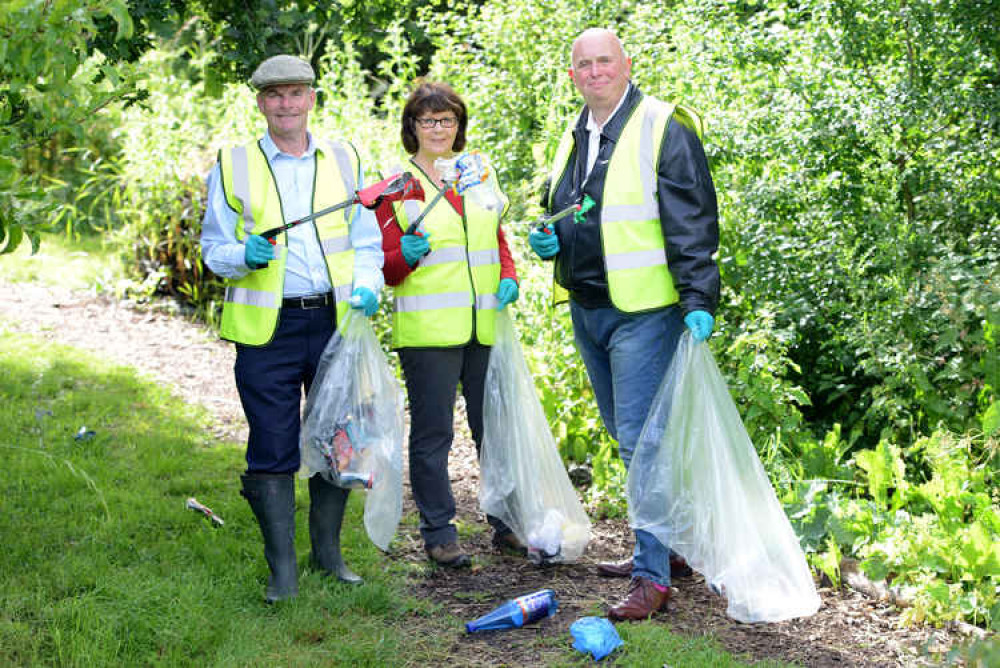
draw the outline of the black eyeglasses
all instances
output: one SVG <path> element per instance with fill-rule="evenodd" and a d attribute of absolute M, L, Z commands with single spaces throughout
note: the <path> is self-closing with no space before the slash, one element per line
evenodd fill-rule
<path fill-rule="evenodd" d="M 458 118 L 454 116 L 451 116 L 437 119 L 427 117 L 414 119 L 417 124 L 424 129 L 431 129 L 439 124 L 442 128 L 449 129 L 456 127 L 458 124 Z"/>

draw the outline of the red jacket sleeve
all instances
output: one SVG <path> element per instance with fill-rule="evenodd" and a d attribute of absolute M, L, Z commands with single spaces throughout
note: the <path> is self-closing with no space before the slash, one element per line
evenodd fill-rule
<path fill-rule="evenodd" d="M 401 238 L 404 232 L 396 222 L 392 203 L 384 202 L 376 208 L 375 214 L 382 233 L 382 245 L 384 256 L 383 272 L 386 284 L 392 286 L 399 285 L 413 270 L 407 263 L 403 257 L 401 249 Z"/>
<path fill-rule="evenodd" d="M 516 270 L 511 252 L 506 241 L 502 227 L 498 227 L 497 235 L 501 269 L 500 278 L 511 278 L 518 282 Z"/>

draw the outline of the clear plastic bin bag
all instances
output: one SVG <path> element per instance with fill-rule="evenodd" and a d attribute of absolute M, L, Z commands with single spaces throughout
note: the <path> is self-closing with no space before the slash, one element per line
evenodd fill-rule
<path fill-rule="evenodd" d="M 479 494 L 480 506 L 484 512 L 502 520 L 528 548 L 528 558 L 537 564 L 575 561 L 581 556 L 590 537 L 590 523 L 567 474 L 548 425 L 509 316 L 504 309 L 496 317 L 496 338 L 491 352 L 484 393 L 484 434 L 480 457 L 481 481 Z"/>
<path fill-rule="evenodd" d="M 651 533 L 687 560 L 688 564 L 704 576 L 708 586 L 728 599 L 727 615 L 741 622 L 773 622 L 810 615 L 818 610 L 820 600 L 800 544 L 778 500 L 707 345 L 694 342 L 689 332 L 685 332 L 645 423 L 630 466 L 627 483 L 631 526 Z"/>
<path fill-rule="evenodd" d="M 316 375 L 307 398 L 300 442 L 302 478 L 318 474 L 334 485 L 366 490 L 364 521 L 369 538 L 382 550 L 386 550 L 398 526 L 402 512 L 402 444 L 404 431 L 402 390 L 389 365 L 368 319 L 351 310 L 328 343 L 321 357 Z"/>

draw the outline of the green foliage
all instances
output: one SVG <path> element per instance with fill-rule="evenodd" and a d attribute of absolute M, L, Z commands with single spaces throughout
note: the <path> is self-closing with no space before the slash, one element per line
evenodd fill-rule
<path fill-rule="evenodd" d="M 47 200 L 38 174 L 32 171 L 32 152 L 51 137 L 62 135 L 82 142 L 86 133 L 84 120 L 112 101 L 128 96 L 134 91 L 134 70 L 128 65 L 105 60 L 101 52 L 95 50 L 93 40 L 99 32 L 99 21 L 106 18 L 114 24 L 114 41 L 129 38 L 134 27 L 123 0 L 98 1 L 59 0 L 43 3 L 21 0 L 0 5 L 0 112 L 0 253 L 12 251 L 26 235 L 37 249 L 39 229 L 55 205 Z"/>
<path fill-rule="evenodd" d="M 291 53 L 311 60 L 318 69 L 325 54 L 350 48 L 355 50 L 362 67 L 374 75 L 384 57 L 393 51 L 393 33 L 406 32 L 416 58 L 425 64 L 431 53 L 430 42 L 417 18 L 418 8 L 428 11 L 442 11 L 449 6 L 439 0 L 427 3 L 413 0 L 342 0 L 338 2 L 309 2 L 302 0 L 267 0 L 249 5 L 239 0 L 209 0 L 201 3 L 205 18 L 209 19 L 218 38 L 218 50 L 213 54 L 210 71 L 224 81 L 247 81 L 255 68 L 266 57 L 282 53 Z M 391 86 L 397 82 L 386 77 L 381 83 Z"/>
<path fill-rule="evenodd" d="M 997 496 L 996 443 L 982 445 L 969 438 L 960 439 L 941 430 L 905 449 L 883 440 L 875 449 L 855 452 L 854 465 L 861 483 L 850 495 L 839 493 L 835 482 L 812 487 L 799 497 L 789 499 L 789 514 L 812 555 L 810 561 L 837 582 L 837 566 L 842 551 L 863 558 L 862 567 L 872 579 L 887 581 L 897 599 L 904 602 L 903 617 L 911 623 L 938 623 L 959 618 L 986 627 L 997 625 L 997 591 L 1000 575 L 1000 500 Z M 843 451 L 835 439 L 828 439 L 825 447 L 833 451 L 833 460 Z M 975 455 L 982 451 L 995 453 L 987 457 Z M 805 470 L 804 477 L 821 473 Z"/>
<path fill-rule="evenodd" d="M 951 14 L 938 11 L 937 3 L 908 3 L 905 12 L 891 3 L 864 10 L 842 3 L 815 2 L 777 8 L 710 3 L 679 10 L 662 41 L 674 45 L 673 66 L 657 70 L 650 90 L 680 90 L 708 114 L 709 139 L 725 226 L 721 255 L 727 287 L 743 297 L 723 300 L 727 321 L 756 318 L 762 308 L 776 308 L 776 327 L 795 332 L 789 354 L 802 371 L 792 376 L 812 400 L 804 415 L 817 431 L 842 422 L 870 445 L 886 435 L 906 439 L 928 431 L 942 419 L 959 432 L 970 426 L 996 393 L 983 390 L 983 368 L 993 351 L 984 340 L 984 321 L 999 299 L 993 273 L 1000 231 L 994 174 L 989 169 L 998 151 L 997 132 L 986 122 L 999 102 L 972 33 L 958 29 Z M 677 86 L 675 69 L 686 71 L 685 82 Z"/>

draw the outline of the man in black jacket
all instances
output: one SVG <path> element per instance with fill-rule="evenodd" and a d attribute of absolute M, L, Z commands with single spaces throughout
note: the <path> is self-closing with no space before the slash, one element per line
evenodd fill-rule
<path fill-rule="evenodd" d="M 549 214 L 580 202 L 587 196 L 596 203 L 581 220 L 567 217 L 529 236 L 531 247 L 541 259 L 553 259 L 557 286 L 568 293 L 576 343 L 586 366 L 606 428 L 619 445 L 619 452 L 627 468 L 656 391 L 671 361 L 685 325 L 698 342 L 710 337 L 720 290 L 719 270 L 714 258 L 718 245 L 718 220 L 715 190 L 699 135 L 700 121 L 692 111 L 645 96 L 630 80 L 631 63 L 615 33 L 601 28 L 584 31 L 573 43 L 570 74 L 586 105 L 575 122 L 567 128 L 556 154 L 544 203 Z M 599 566 L 603 575 L 631 575 L 627 596 L 607 613 L 613 619 L 643 619 L 666 607 L 670 597 L 671 551 L 648 532 L 637 530 L 633 558 L 623 564 Z M 674 558 L 674 576 L 687 566 Z"/>

